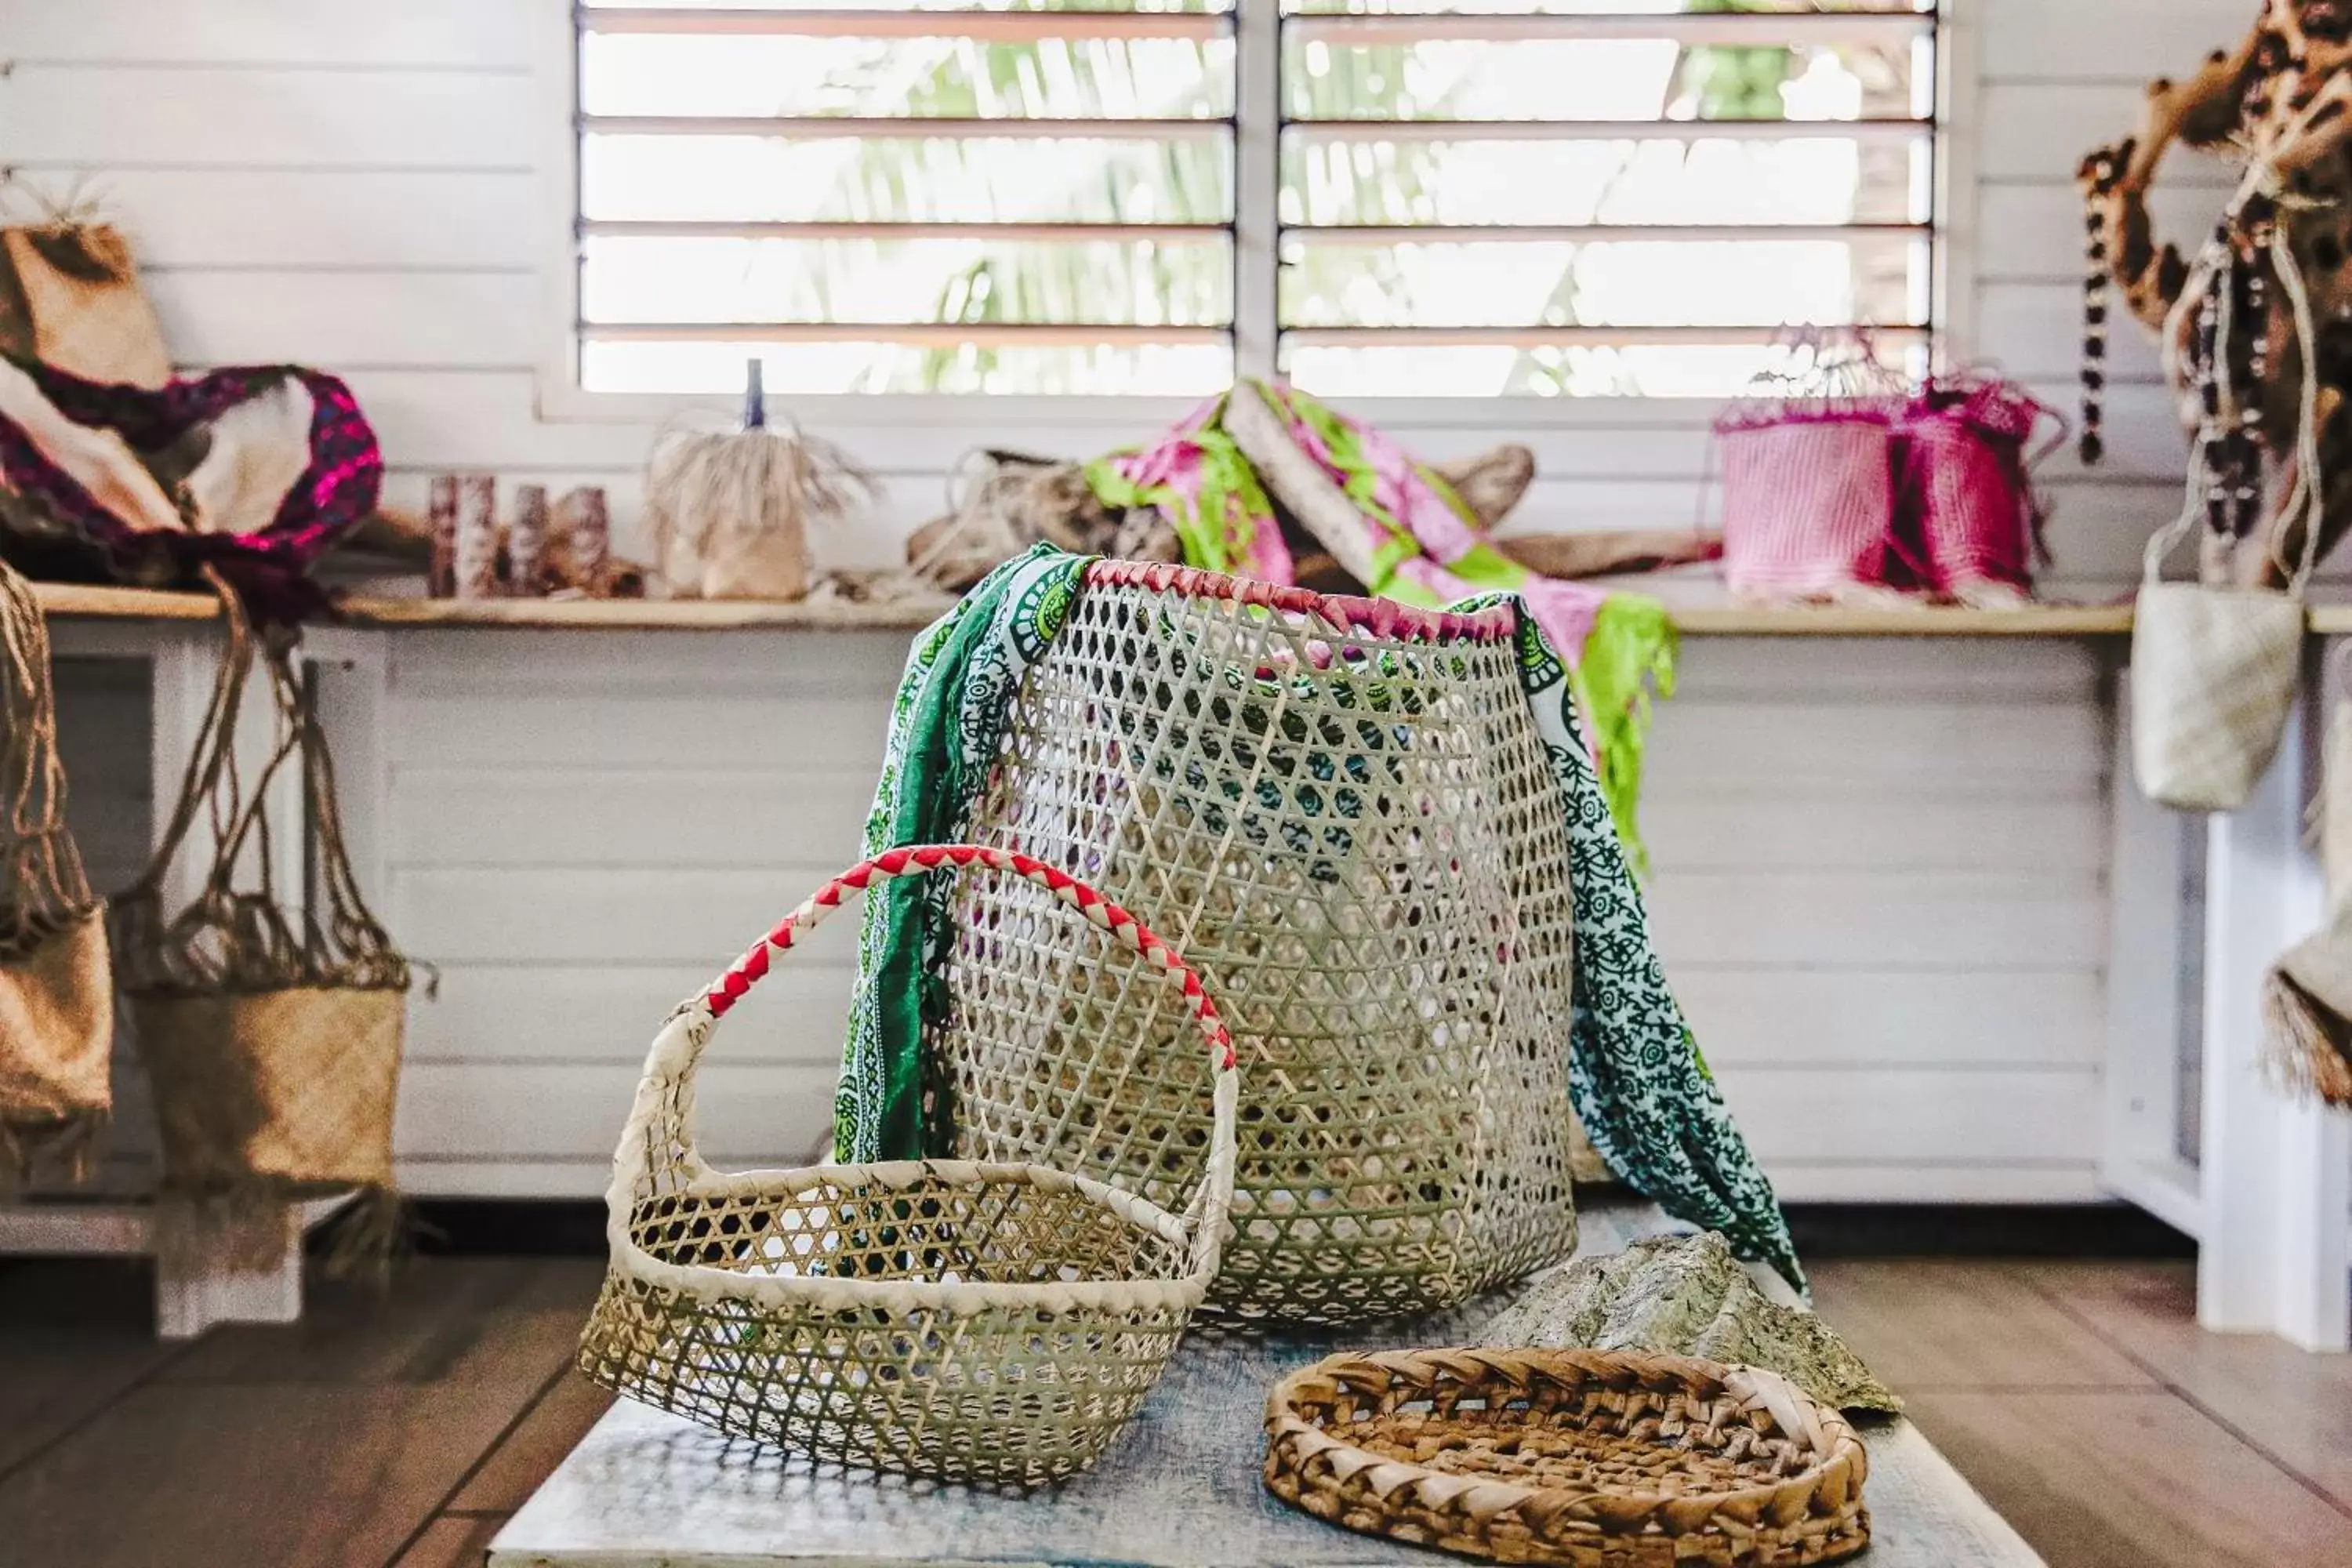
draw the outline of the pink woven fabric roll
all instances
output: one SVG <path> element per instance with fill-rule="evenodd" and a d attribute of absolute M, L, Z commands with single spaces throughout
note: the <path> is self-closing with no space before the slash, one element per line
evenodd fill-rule
<path fill-rule="evenodd" d="M 1958 399 L 1929 391 L 1904 421 L 1902 513 L 1918 543 L 1925 586 L 1939 594 L 1966 598 L 1990 587 L 2025 592 L 2031 585 L 2035 518 L 2025 446 L 2044 408 L 2017 388 L 1997 381 L 1976 388 Z"/>
<path fill-rule="evenodd" d="M 1798 417 L 1718 432 L 1724 476 L 1724 570 L 1731 590 L 1744 596 L 1777 599 L 1834 597 L 1857 586 L 1885 582 L 1894 510 L 1892 433 L 1887 423 L 1874 417 Z"/>

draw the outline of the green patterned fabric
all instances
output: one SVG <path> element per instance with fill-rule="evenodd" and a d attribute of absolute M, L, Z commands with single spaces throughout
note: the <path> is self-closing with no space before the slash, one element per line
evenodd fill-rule
<path fill-rule="evenodd" d="M 997 752 L 1023 673 L 1061 627 L 1088 560 L 1042 544 L 996 569 L 915 641 L 892 707 L 882 773 L 865 829 L 864 852 L 870 857 L 894 846 L 961 842 L 988 764 Z M 924 1018 L 940 1009 L 948 887 L 944 878 L 921 876 L 890 882 L 866 893 L 858 978 L 853 995 L 849 1038 L 835 1098 L 836 1153 L 850 1162 L 920 1157 L 928 1149 L 921 1114 L 919 1046 Z"/>
<path fill-rule="evenodd" d="M 1517 608 L 1519 670 L 1533 718 L 1562 793 L 1570 828 L 1576 955 L 1570 1064 L 1570 1098 L 1596 1149 L 1629 1184 L 1681 1219 L 1724 1235 L 1742 1256 L 1769 1262 L 1801 1289 L 1805 1280 L 1777 1201 L 1730 1117 L 1650 946 L 1643 904 L 1584 740 L 1569 668 L 1515 596 L 1498 594 L 1454 606 L 1466 612 L 1506 602 Z M 893 711 L 885 769 L 866 836 L 868 855 L 899 844 L 955 841 L 964 834 L 1024 673 L 1061 629 L 1088 561 L 1043 546 L 997 570 L 915 645 Z M 933 1007 L 947 931 L 945 889 L 898 882 L 869 897 L 849 1045 L 836 1101 L 838 1153 L 849 1161 L 908 1158 L 937 1151 L 940 1130 L 921 1126 L 919 1052 L 925 1010 Z"/>
<path fill-rule="evenodd" d="M 1611 594 L 1597 611 L 1592 628 L 1569 675 L 1582 713 L 1590 716 L 1599 757 L 1599 778 L 1625 853 L 1636 873 L 1646 877 L 1652 868 L 1638 820 L 1648 731 L 1651 726 L 1654 698 L 1672 698 L 1675 689 L 1680 637 L 1663 602 L 1642 595 Z"/>

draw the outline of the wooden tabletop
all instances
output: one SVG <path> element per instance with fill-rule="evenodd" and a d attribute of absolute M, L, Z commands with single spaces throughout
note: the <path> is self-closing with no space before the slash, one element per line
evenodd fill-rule
<path fill-rule="evenodd" d="M 499 627 L 546 630 L 714 631 L 755 629 L 915 630 L 929 624 L 952 602 L 942 598 L 867 605 L 825 601 L 789 603 L 750 601 L 530 599 L 467 600 L 352 596 L 341 607 L 351 625 L 387 628 Z M 1956 606 L 1751 606 L 1724 604 L 1675 605 L 1670 613 L 1686 636 L 1769 637 L 2094 637 L 2128 635 L 2132 623 L 2131 606 L 2035 605 L 2015 610 L 1977 610 Z M 218 608 L 209 595 L 121 587 L 43 583 L 35 584 L 37 600 L 49 616 L 77 619 L 197 621 L 215 618 Z M 2315 609 L 2315 626 L 2332 610 L 2352 631 L 2352 606 Z"/>
<path fill-rule="evenodd" d="M 1264 1401 L 1278 1376 L 1339 1349 L 1469 1342 L 1514 1294 L 1503 1290 L 1454 1313 L 1369 1333 L 1260 1336 L 1194 1331 L 1131 1427 L 1094 1470 L 1059 1488 L 1024 1496 L 811 1468 L 776 1450 L 713 1435 L 677 1417 L 625 1401 L 614 1406 L 491 1544 L 489 1568 L 667 1568 L 723 1563 L 731 1568 L 940 1568 L 949 1564 L 1120 1565 L 1124 1568 L 1437 1568 L 1457 1560 L 1334 1528 L 1274 1500 L 1260 1484 Z M 1872 1568 L 2035 1568 L 2042 1561 L 1908 1422 L 1862 1423 L 1871 1467 L 1864 1492 L 1873 1519 Z M 1582 1204 L 1583 1249 L 1614 1252 L 1637 1237 L 1675 1228 L 1651 1205 L 1621 1198 Z"/>

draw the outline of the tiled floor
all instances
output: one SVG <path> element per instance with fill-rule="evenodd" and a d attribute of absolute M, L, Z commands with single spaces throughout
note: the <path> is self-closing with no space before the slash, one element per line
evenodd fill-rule
<path fill-rule="evenodd" d="M 30 1568 L 473 1568 L 490 1537 L 604 1407 L 566 1368 L 599 1269 L 586 1260 L 431 1259 L 408 1266 L 386 1295 L 321 1284 L 299 1327 L 220 1331 L 192 1347 L 158 1347 L 147 1332 L 145 1283 L 135 1266 L 96 1262 L 0 1264 L 0 1563 Z M 1927 1432 L 2058 1568 L 2352 1568 L 2352 1358 L 2305 1357 L 2274 1342 L 2207 1337 L 2193 1328 L 2188 1264 L 1824 1262 L 1816 1271 L 1821 1309 L 1912 1403 Z"/>

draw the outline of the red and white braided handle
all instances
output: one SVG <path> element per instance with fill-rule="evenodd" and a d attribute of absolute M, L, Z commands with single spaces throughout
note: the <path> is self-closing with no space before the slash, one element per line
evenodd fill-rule
<path fill-rule="evenodd" d="M 1194 972 L 1171 946 L 1124 909 L 1087 885 L 1050 866 L 1017 852 L 974 846 L 929 846 L 893 848 L 865 861 L 825 884 L 743 955 L 705 993 L 703 1000 L 714 1017 L 723 1016 L 770 969 L 774 955 L 789 952 L 802 932 L 814 929 L 844 903 L 845 895 L 907 876 L 924 874 L 941 868 L 961 868 L 976 864 L 1021 878 L 1041 887 L 1176 980 L 1192 1008 L 1195 1022 L 1210 1044 L 1219 1070 L 1229 1070 L 1235 1065 L 1232 1039 Z"/>
<path fill-rule="evenodd" d="M 1123 1311 L 1139 1307 L 1197 1307 L 1217 1268 L 1236 1161 L 1237 1075 L 1233 1040 L 1194 973 L 1167 942 L 1099 892 L 1048 865 L 1014 852 L 969 846 L 896 847 L 856 866 L 820 889 L 710 985 L 682 1005 L 656 1039 L 617 1151 L 608 1194 L 608 1236 L 615 1268 L 641 1281 L 703 1299 L 746 1301 L 770 1308 L 916 1310 L 926 1305 L 961 1311 L 992 1306 Z M 929 1174 L 964 1183 L 1012 1175 L 1044 1185 L 1084 1191 L 1129 1222 L 1181 1244 L 1196 1244 L 1192 1272 L 1183 1279 L 1055 1281 L 1002 1285 L 916 1280 L 875 1281 L 803 1275 L 747 1276 L 708 1266 L 668 1262 L 650 1256 L 632 1237 L 632 1218 L 639 1203 L 691 1192 L 715 1196 L 818 1188 L 839 1178 L 840 1166 L 724 1174 L 707 1165 L 698 1150 L 694 1070 L 719 1019 L 769 972 L 775 959 L 844 903 L 847 895 L 898 878 L 979 866 L 1032 881 L 1162 972 L 1183 993 L 1193 1021 L 1209 1044 L 1214 1074 L 1213 1137 L 1203 1178 L 1183 1215 L 1092 1178 L 1034 1166 L 942 1160 L 891 1162 L 860 1168 L 871 1179 L 904 1187 Z"/>

